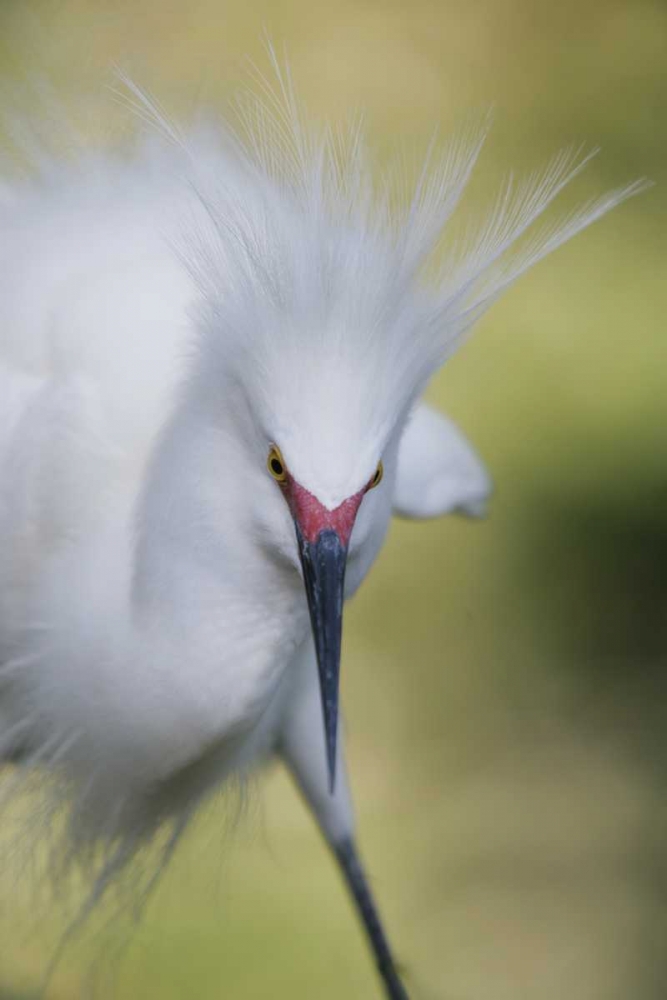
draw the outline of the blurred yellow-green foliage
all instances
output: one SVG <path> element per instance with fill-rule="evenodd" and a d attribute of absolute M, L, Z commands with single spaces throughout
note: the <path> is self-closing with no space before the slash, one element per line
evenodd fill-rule
<path fill-rule="evenodd" d="M 120 63 L 174 106 L 221 105 L 244 77 L 246 54 L 262 64 L 262 31 L 287 48 L 298 88 L 316 117 L 365 108 L 370 135 L 381 157 L 393 142 L 423 150 L 435 125 L 444 132 L 469 112 L 494 104 L 497 121 L 481 167 L 481 185 L 498 181 L 508 168 L 531 169 L 566 142 L 585 140 L 604 148 L 578 189 L 584 195 L 645 175 L 658 182 L 653 190 L 619 209 L 522 280 L 481 324 L 474 337 L 438 378 L 429 395 L 462 425 L 491 467 L 497 490 L 488 522 L 396 523 L 376 571 L 348 611 L 343 666 L 350 763 L 365 857 L 416 1000 L 660 1000 L 667 995 L 667 340 L 667 7 L 662 0 L 257 0 L 52 0 L 1 0 L 0 71 L 5 95 L 36 71 L 54 81 L 73 103 L 108 80 L 112 63 Z M 52 1000 L 82 996 L 93 957 L 105 952 L 113 995 L 122 1000 L 189 998 L 350 1000 L 380 996 L 371 963 L 330 859 L 286 776 L 276 771 L 258 785 L 249 815 L 230 839 L 219 810 L 211 810 L 182 846 L 121 958 L 110 950 L 115 937 L 94 936 L 67 956 L 47 992 Z M 57 907 L 31 932 L 35 904 L 25 874 L 16 880 L 3 873 L 0 998 L 25 998 L 40 980 L 56 930 Z"/>

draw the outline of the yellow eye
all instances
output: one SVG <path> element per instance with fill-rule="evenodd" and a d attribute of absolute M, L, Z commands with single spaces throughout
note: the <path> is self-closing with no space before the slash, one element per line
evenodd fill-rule
<path fill-rule="evenodd" d="M 286 481 L 287 477 L 287 470 L 281 453 L 278 447 L 273 445 L 270 450 L 267 459 L 267 468 L 271 475 L 277 482 L 282 483 Z"/>
<path fill-rule="evenodd" d="M 374 475 L 369 484 L 368 489 L 372 489 L 379 485 L 383 477 L 383 465 L 382 461 L 380 461 L 375 471 Z"/>

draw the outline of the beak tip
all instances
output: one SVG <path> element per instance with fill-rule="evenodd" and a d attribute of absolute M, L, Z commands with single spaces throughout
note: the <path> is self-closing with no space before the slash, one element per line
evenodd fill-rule
<path fill-rule="evenodd" d="M 330 745 L 327 749 L 327 760 L 328 782 L 329 793 L 332 797 L 335 792 L 336 768 L 336 751 L 335 746 L 331 747 Z"/>

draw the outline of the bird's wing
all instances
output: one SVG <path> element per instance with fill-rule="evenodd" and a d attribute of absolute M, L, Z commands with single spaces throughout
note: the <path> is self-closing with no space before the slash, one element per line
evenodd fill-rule
<path fill-rule="evenodd" d="M 459 513 L 476 517 L 484 516 L 492 487 L 491 480 L 482 461 L 459 429 L 451 420 L 424 403 L 420 403 L 410 417 L 399 448 L 397 479 L 393 505 L 395 514 L 410 518 L 430 518 L 450 513 Z"/>

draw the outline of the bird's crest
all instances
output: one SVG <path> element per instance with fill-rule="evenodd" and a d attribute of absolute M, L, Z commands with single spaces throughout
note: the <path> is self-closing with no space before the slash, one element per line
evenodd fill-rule
<path fill-rule="evenodd" d="M 121 77 L 133 109 L 187 156 L 189 178 L 204 212 L 189 227 L 179 253 L 213 309 L 223 309 L 229 331 L 254 338 L 287 336 L 296 326 L 302 343 L 305 326 L 310 336 L 361 341 L 375 340 L 381 352 L 401 362 L 402 382 L 416 392 L 453 351 L 477 319 L 527 269 L 624 200 L 646 188 L 646 181 L 634 182 L 587 201 L 563 217 L 539 225 L 539 220 L 566 186 L 581 173 L 598 151 L 574 147 L 559 152 L 544 168 L 519 181 L 510 174 L 480 225 L 467 224 L 462 235 L 450 236 L 451 220 L 464 194 L 489 129 L 490 115 L 468 126 L 439 151 L 432 141 L 420 173 L 408 192 L 404 170 L 377 176 L 365 151 L 361 120 L 356 120 L 347 131 L 312 126 L 298 100 L 287 61 L 281 63 L 269 45 L 273 80 L 253 68 L 253 87 L 233 100 L 235 123 L 188 135 L 170 120 L 156 102 L 127 77 Z M 263 307 L 270 308 L 271 323 L 263 322 Z"/>

